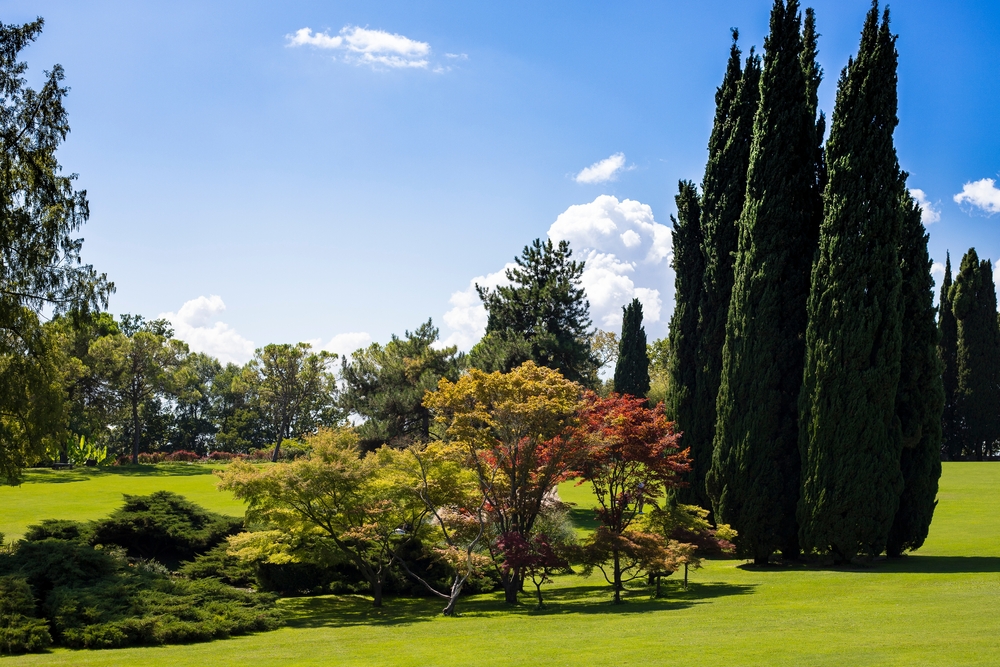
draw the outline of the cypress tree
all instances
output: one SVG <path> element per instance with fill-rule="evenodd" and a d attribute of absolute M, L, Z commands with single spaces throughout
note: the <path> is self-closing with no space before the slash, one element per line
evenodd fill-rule
<path fill-rule="evenodd" d="M 963 456 L 968 459 L 981 460 L 993 453 L 1000 438 L 1000 408 L 997 403 L 1000 392 L 1000 331 L 998 327 L 996 290 L 992 279 L 992 266 L 989 260 L 980 261 L 974 247 L 964 256 L 951 293 L 952 305 L 957 325 L 957 387 L 955 401 L 955 411 L 960 430 Z"/>
<path fill-rule="evenodd" d="M 818 233 L 814 202 L 816 145 L 815 122 L 809 107 L 806 82 L 800 60 L 803 48 L 798 0 L 776 0 L 773 6 L 761 73 L 759 108 L 755 116 L 745 201 L 739 225 L 738 251 L 734 263 L 734 283 L 728 316 L 717 405 L 717 420 L 712 463 L 706 482 L 718 520 L 729 523 L 739 532 L 737 545 L 741 553 L 763 564 L 776 548 L 790 555 L 798 552 L 795 510 L 799 487 L 797 399 L 801 383 L 810 267 Z"/>
<path fill-rule="evenodd" d="M 803 548 L 848 560 L 875 556 L 884 551 L 902 491 L 900 422 L 896 416 L 896 394 L 900 376 L 902 275 L 899 260 L 902 181 L 893 143 L 897 106 L 895 37 L 890 33 L 888 9 L 880 23 L 876 0 L 866 18 L 857 59 L 849 61 L 840 78 L 827 151 L 828 180 L 824 200 L 825 205 L 808 306 L 805 367 L 801 397 L 800 438 L 802 457 L 802 495 L 799 505 L 800 538 Z"/>
<path fill-rule="evenodd" d="M 677 218 L 672 217 L 673 229 L 673 266 L 675 273 L 675 305 L 669 328 L 668 393 L 665 408 L 667 416 L 677 424 L 678 430 L 684 431 L 693 420 L 693 402 L 696 368 L 696 350 L 698 322 L 698 309 L 704 274 L 704 261 L 701 251 L 702 233 L 700 225 L 700 203 L 695 185 L 689 181 L 679 181 L 679 193 L 675 197 L 677 208 Z"/>
<path fill-rule="evenodd" d="M 939 337 L 933 300 L 934 283 L 930 272 L 931 262 L 927 248 L 928 237 L 922 224 L 920 207 L 904 192 L 903 213 L 899 255 L 902 278 L 902 342 L 899 386 L 896 395 L 896 414 L 900 421 L 903 445 L 900 464 L 904 486 L 887 544 L 887 551 L 890 556 L 900 556 L 904 551 L 918 549 L 926 538 L 936 504 L 936 497 L 941 470 L 942 415 L 944 407 L 944 389 L 937 347 Z"/>
<path fill-rule="evenodd" d="M 940 293 L 938 326 L 940 335 L 938 348 L 941 361 L 945 403 L 942 421 L 943 441 L 941 455 L 948 460 L 960 460 L 962 453 L 962 447 L 956 413 L 957 371 L 957 326 L 951 300 L 952 278 L 952 270 L 950 260 L 950 252 L 946 256 L 945 272 Z"/>
<path fill-rule="evenodd" d="M 709 144 L 709 155 L 702 186 L 701 222 L 704 236 L 702 250 L 705 261 L 705 278 L 699 306 L 699 326 L 693 422 L 687 426 L 684 445 L 691 450 L 692 469 L 687 478 L 688 486 L 677 490 L 678 501 L 711 508 L 705 487 L 705 478 L 711 462 L 716 416 L 716 403 L 719 387 L 726 322 L 733 286 L 733 261 L 738 241 L 738 223 L 744 203 L 754 116 L 759 102 L 760 60 L 751 50 L 744 69 L 740 69 L 741 54 L 737 45 L 738 31 L 734 30 L 729 62 L 722 84 L 716 92 L 716 116 Z"/>
<path fill-rule="evenodd" d="M 623 320 L 621 336 L 619 342 L 619 352 L 614 375 L 614 390 L 618 393 L 643 398 L 648 394 L 650 386 L 649 365 L 646 336 L 642 323 L 642 306 L 638 299 L 634 299 L 629 305 L 623 307 Z"/>

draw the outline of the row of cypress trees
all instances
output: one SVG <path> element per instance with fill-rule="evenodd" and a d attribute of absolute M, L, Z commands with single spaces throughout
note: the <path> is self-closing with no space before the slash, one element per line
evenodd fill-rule
<path fill-rule="evenodd" d="M 716 95 L 717 110 L 700 198 L 693 184 L 681 182 L 674 238 L 677 306 L 671 323 L 670 396 L 666 408 L 683 432 L 695 465 L 681 500 L 713 507 L 717 519 L 737 528 L 741 553 L 763 564 L 776 550 L 791 558 L 804 550 L 848 560 L 917 548 L 927 535 L 940 473 L 941 412 L 944 404 L 927 242 L 917 206 L 907 192 L 892 141 L 896 117 L 896 51 L 887 9 L 881 17 L 876 0 L 867 16 L 858 54 L 841 73 L 829 139 L 824 149 L 825 117 L 818 111 L 817 92 L 821 79 L 814 12 L 807 8 L 804 23 L 797 0 L 775 0 L 762 62 L 752 52 L 742 64 L 736 31 L 724 80 Z"/>
<path fill-rule="evenodd" d="M 945 272 L 940 294 L 940 356 L 943 362 L 945 402 L 943 425 L 944 435 L 942 455 L 949 460 L 981 460 L 996 453 L 1000 445 L 1000 333 L 1000 320 L 997 315 L 997 296 L 992 277 L 992 266 L 990 260 L 980 260 L 974 248 L 963 257 L 958 273 L 953 282 L 950 256 L 946 259 Z"/>

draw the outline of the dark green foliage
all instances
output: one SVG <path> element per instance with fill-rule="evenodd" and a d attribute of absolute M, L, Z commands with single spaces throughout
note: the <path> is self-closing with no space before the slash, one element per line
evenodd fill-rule
<path fill-rule="evenodd" d="M 927 248 L 928 237 L 922 224 L 920 208 L 908 194 L 904 194 L 899 256 L 902 276 L 902 341 L 899 383 L 896 396 L 896 414 L 900 421 L 903 447 L 900 464 L 904 485 L 886 547 L 890 556 L 899 556 L 904 551 L 918 549 L 926 538 L 936 504 L 936 497 L 941 470 L 941 418 L 944 406 L 944 390 L 937 348 L 938 337 L 930 259 Z"/>
<path fill-rule="evenodd" d="M 160 491 L 147 496 L 125 495 L 125 505 L 94 525 L 93 544 L 116 545 L 126 549 L 132 558 L 155 559 L 163 563 L 174 566 L 212 548 L 226 537 L 241 531 L 243 520 L 210 512 L 172 492 Z"/>
<path fill-rule="evenodd" d="M 7 655 L 44 650 L 53 642 L 47 624 L 44 620 L 35 617 L 35 602 L 30 586 L 23 578 L 12 576 L 0 576 L 0 655 Z"/>
<path fill-rule="evenodd" d="M 614 390 L 619 393 L 644 398 L 650 389 L 649 360 L 647 353 L 647 344 L 645 331 L 642 325 L 642 306 L 638 299 L 634 299 L 629 305 L 623 308 L 623 320 L 621 337 L 619 343 L 619 351 L 614 376 Z"/>
<path fill-rule="evenodd" d="M 241 591 L 214 579 L 190 581 L 172 576 L 159 562 L 129 558 L 121 547 L 94 547 L 78 539 L 47 538 L 37 541 L 21 541 L 12 552 L 0 555 L 0 643 L 15 647 L 19 641 L 22 650 L 36 650 L 47 644 L 49 633 L 58 645 L 80 648 L 99 648 L 202 641 L 278 627 L 280 621 L 272 596 Z M 69 522 L 48 522 L 49 530 L 62 523 L 66 529 Z M 13 606 L 23 618 L 10 620 Z M 72 530 L 61 530 L 65 536 Z"/>
<path fill-rule="evenodd" d="M 717 422 L 712 464 L 705 482 L 718 520 L 730 524 L 739 534 L 737 545 L 742 554 L 764 563 L 776 548 L 791 556 L 798 552 L 795 508 L 799 492 L 798 397 L 801 386 L 810 273 L 818 233 L 817 206 L 816 124 L 801 63 L 803 48 L 797 0 L 774 2 L 761 74 L 760 105 L 755 116 L 745 201 L 739 224 L 738 252 L 735 259 L 733 291 L 728 315 L 717 406 Z"/>
<path fill-rule="evenodd" d="M 996 289 L 992 279 L 992 266 L 989 260 L 980 261 L 974 247 L 965 254 L 951 292 L 951 302 L 957 325 L 957 384 L 955 398 L 955 408 L 963 457 L 972 460 L 982 460 L 995 452 L 1000 441 L 1000 344 L 1000 330 L 998 326 Z"/>
<path fill-rule="evenodd" d="M 429 319 L 413 332 L 406 331 L 404 339 L 395 336 L 384 346 L 374 343 L 367 348 L 354 352 L 350 359 L 344 358 L 341 376 L 345 385 L 339 401 L 342 409 L 366 420 L 357 428 L 362 449 L 370 450 L 385 444 L 405 445 L 414 440 L 427 441 L 432 419 L 428 409 L 422 405 L 425 392 L 435 390 L 441 377 L 456 381 L 464 359 L 454 346 L 441 349 L 431 347 L 438 339 L 438 330 Z"/>
<path fill-rule="evenodd" d="M 802 496 L 799 507 L 801 545 L 810 552 L 831 553 L 844 560 L 878 556 L 885 548 L 904 484 L 900 468 L 902 442 L 895 402 L 900 375 L 902 300 L 902 277 L 899 258 L 902 180 L 892 140 L 897 118 L 895 37 L 890 33 L 888 10 L 880 26 L 878 8 L 874 3 L 865 23 L 857 59 L 850 61 L 841 76 L 827 149 L 829 177 L 825 194 L 825 212 L 812 279 L 801 404 Z"/>
<path fill-rule="evenodd" d="M 69 520 L 45 519 L 40 524 L 28 526 L 23 539 L 30 542 L 36 542 L 51 538 L 60 540 L 88 542 L 92 532 L 92 526 L 84 523 Z"/>
<path fill-rule="evenodd" d="M 516 267 L 505 272 L 510 284 L 491 290 L 476 286 L 488 314 L 486 334 L 494 336 L 485 341 L 495 349 L 487 350 L 473 349 L 469 356 L 472 364 L 485 362 L 489 365 L 506 360 L 505 364 L 523 361 L 524 341 L 530 345 L 530 359 L 541 365 L 559 370 L 566 378 L 589 386 L 596 386 L 598 361 L 591 352 L 589 341 L 591 334 L 588 302 L 580 282 L 585 263 L 573 261 L 568 242 L 562 240 L 556 245 L 550 240 L 543 242 L 537 240 L 524 248 L 520 257 L 515 257 Z M 507 368 L 484 368 L 484 370 L 511 370 Z"/>
<path fill-rule="evenodd" d="M 703 235 L 701 230 L 699 197 L 695 185 L 689 181 L 679 181 L 679 193 L 675 197 L 678 212 L 676 218 L 672 217 L 673 229 L 673 266 L 675 273 L 675 305 L 669 327 L 668 394 L 664 407 L 667 417 L 676 423 L 678 431 L 684 433 L 694 419 L 694 402 L 695 376 L 697 367 L 696 348 L 698 337 L 698 308 L 704 275 L 704 260 L 701 249 Z"/>
<path fill-rule="evenodd" d="M 716 404 L 719 387 L 726 323 L 733 286 L 733 261 L 738 247 L 738 224 L 744 203 L 754 117 L 759 103 L 760 59 L 751 52 L 744 69 L 740 71 L 740 53 L 736 43 L 738 33 L 734 30 L 729 62 L 724 80 L 716 94 L 716 116 L 709 144 L 709 157 L 702 186 L 701 217 L 703 236 L 702 252 L 705 262 L 703 287 L 698 307 L 700 319 L 697 340 L 697 363 L 693 419 L 685 429 L 684 445 L 691 450 L 692 468 L 685 478 L 689 485 L 677 491 L 680 502 L 710 508 L 711 504 L 705 488 L 705 479 L 711 463 L 716 420 Z"/>
<path fill-rule="evenodd" d="M 958 330 L 951 299 L 952 277 L 952 270 L 949 252 L 946 256 L 945 272 L 940 292 L 938 329 L 940 336 L 938 350 L 942 365 L 942 373 L 945 401 L 942 423 L 943 438 L 942 457 L 948 460 L 960 460 L 962 453 L 962 446 L 956 408 L 956 399 L 958 379 L 957 360 Z"/>
<path fill-rule="evenodd" d="M 255 564 L 228 554 L 229 543 L 224 541 L 205 552 L 196 556 L 193 560 L 180 564 L 176 573 L 189 579 L 196 579 L 215 578 L 227 584 L 238 587 L 243 588 L 259 585 L 256 577 L 257 569 Z"/>

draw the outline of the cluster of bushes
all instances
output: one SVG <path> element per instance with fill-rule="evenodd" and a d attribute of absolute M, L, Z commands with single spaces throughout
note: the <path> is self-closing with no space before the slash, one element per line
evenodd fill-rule
<path fill-rule="evenodd" d="M 254 462 L 262 462 L 271 461 L 273 449 L 256 449 L 247 454 L 221 451 L 214 451 L 204 455 L 186 450 L 180 450 L 172 452 L 146 452 L 138 454 L 138 464 L 147 465 L 169 462 L 227 463 L 236 460 L 244 460 Z M 279 460 L 287 462 L 299 458 L 307 453 L 306 449 L 290 446 L 283 446 L 279 451 Z M 131 457 L 126 455 L 120 457 L 115 461 L 115 465 L 131 465 Z"/>
<path fill-rule="evenodd" d="M 176 571 L 182 562 L 211 551 L 243 527 L 241 520 L 206 511 L 175 494 L 160 491 L 149 496 L 126 496 L 125 505 L 103 520 L 87 523 L 51 519 L 30 527 L 23 539 L 0 552 L 0 653 L 7 654 L 41 650 L 53 644 L 77 648 L 103 648 L 203 641 L 276 628 L 281 622 L 271 594 L 242 590 L 216 578 L 187 576 Z"/>

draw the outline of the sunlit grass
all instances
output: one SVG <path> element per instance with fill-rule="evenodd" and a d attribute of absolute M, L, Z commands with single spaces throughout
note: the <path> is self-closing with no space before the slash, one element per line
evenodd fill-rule
<path fill-rule="evenodd" d="M 598 574 L 588 579 L 566 575 L 546 589 L 547 609 L 537 612 L 529 595 L 518 608 L 507 608 L 497 593 L 462 599 L 459 618 L 441 618 L 437 599 L 389 599 L 382 610 L 373 610 L 361 596 L 332 596 L 283 600 L 289 626 L 274 632 L 206 644 L 108 651 L 55 651 L 50 654 L 1 659 L 0 665 L 162 665 L 166 666 L 415 665 L 777 665 L 1000 665 L 997 643 L 1000 621 L 1000 466 L 988 463 L 946 463 L 939 505 L 928 543 L 918 554 L 865 569 L 794 567 L 757 570 L 738 561 L 713 561 L 693 575 L 689 591 L 670 581 L 665 598 L 654 600 L 644 588 L 631 589 L 623 606 L 609 605 L 609 591 Z M 27 504 L 18 505 L 17 516 L 4 513 L 4 525 L 25 525 L 43 517 L 86 518 L 106 513 L 107 509 L 92 510 L 76 487 L 90 486 L 93 495 L 109 484 L 119 495 L 123 479 L 109 476 L 59 484 L 26 483 L 20 490 L 36 485 L 54 494 L 81 495 L 78 508 L 88 516 L 69 513 L 38 512 Z M 159 475 L 160 487 L 124 488 L 137 493 L 168 487 L 197 501 L 217 493 L 215 510 L 236 512 L 239 504 L 214 491 L 210 475 Z M 584 505 L 588 502 L 586 486 L 560 488 L 562 499 Z M 0 505 L 8 511 L 11 489 L 0 489 Z M 146 484 L 150 478 L 139 475 L 127 479 Z"/>

